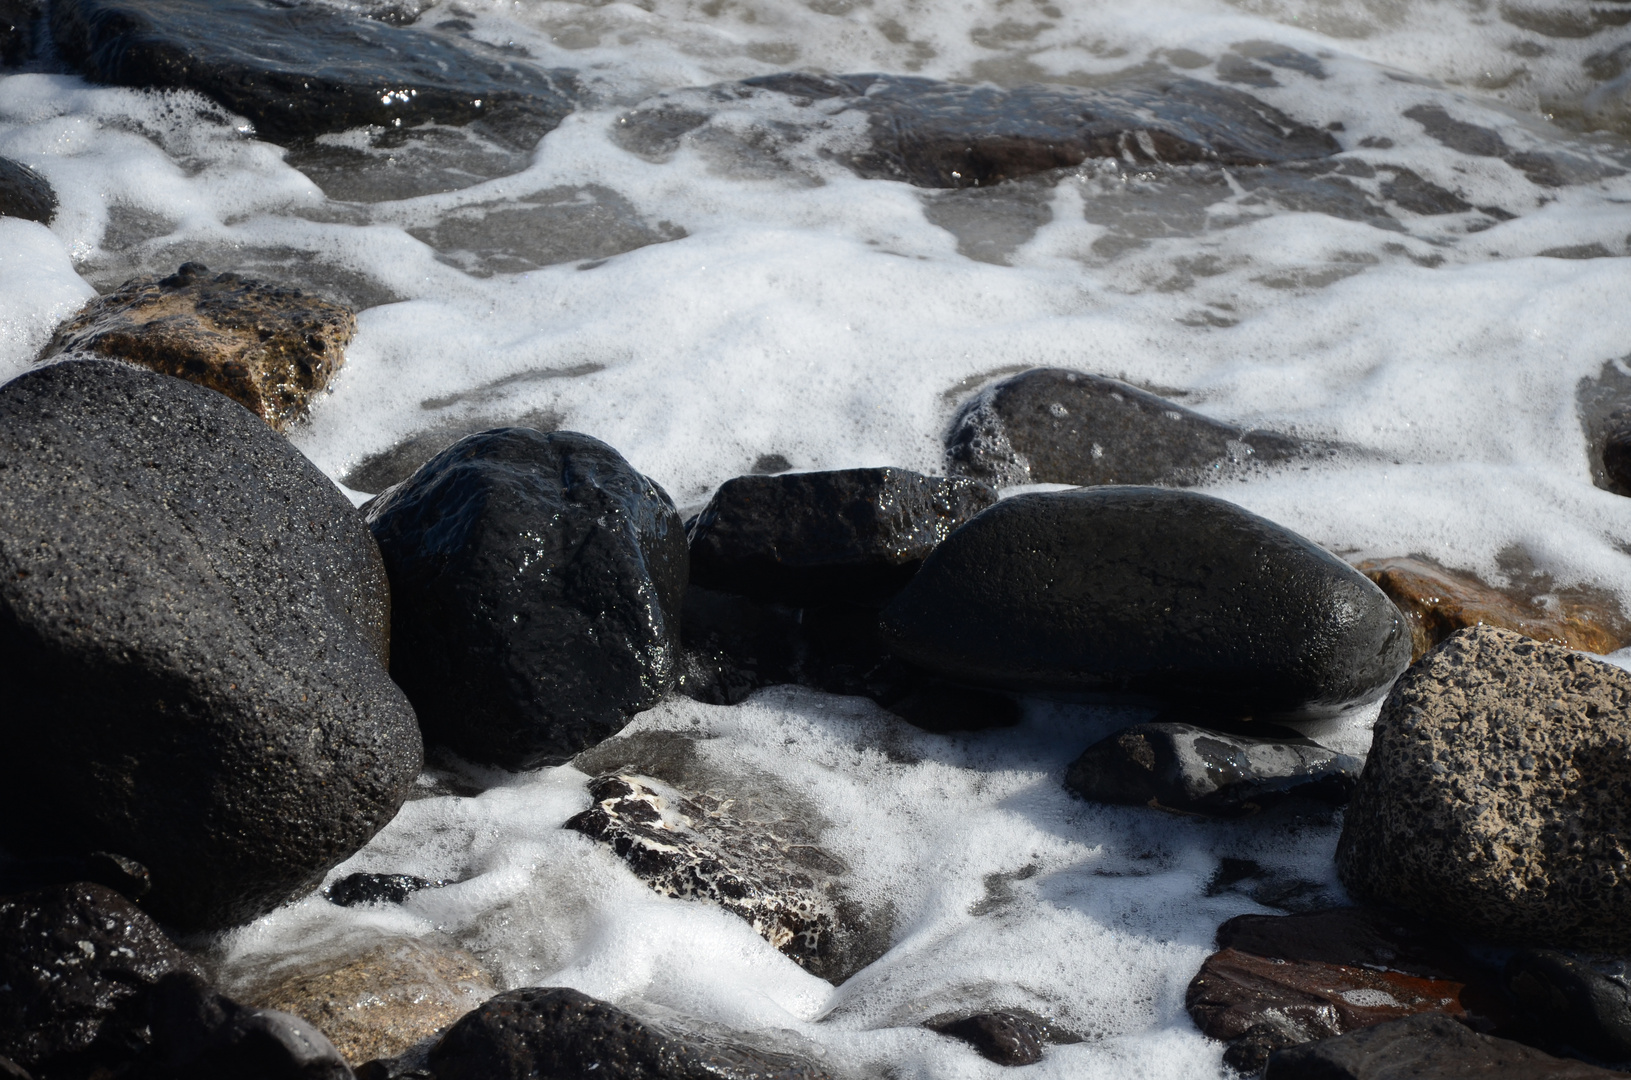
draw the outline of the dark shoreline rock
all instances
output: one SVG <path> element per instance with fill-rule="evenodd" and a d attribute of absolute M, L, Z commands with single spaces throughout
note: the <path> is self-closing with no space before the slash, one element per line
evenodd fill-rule
<path fill-rule="evenodd" d="M 48 226 L 55 216 L 58 206 L 56 194 L 47 180 L 37 172 L 24 164 L 0 156 L 0 217 L 15 217 L 33 221 Z"/>
<path fill-rule="evenodd" d="M 1279 1050 L 1268 1059 L 1262 1080 L 1455 1080 L 1475 1076 L 1492 1080 L 1608 1080 L 1625 1075 L 1579 1062 L 1556 1058 L 1522 1044 L 1474 1032 L 1447 1016 L 1428 1013 L 1374 1026 L 1338 1037 Z"/>

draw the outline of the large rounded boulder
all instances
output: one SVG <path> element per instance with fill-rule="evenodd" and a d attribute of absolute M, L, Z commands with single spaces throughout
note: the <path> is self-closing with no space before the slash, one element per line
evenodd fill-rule
<path fill-rule="evenodd" d="M 103 850 L 137 860 L 152 872 L 151 911 L 184 927 L 215 928 L 250 919 L 311 888 L 394 816 L 422 765 L 422 745 L 412 709 L 383 667 L 388 599 L 380 556 L 361 517 L 329 480 L 252 413 L 212 390 L 112 361 L 67 362 L 36 369 L 0 388 L 0 679 L 8 698 L 0 717 L 0 843 L 22 854 L 71 855 Z"/>
<path fill-rule="evenodd" d="M 944 677 L 1026 691 L 1140 696 L 1195 703 L 1245 717 L 1326 715 L 1380 695 L 1409 662 L 1410 636 L 1396 607 L 1365 577 L 1309 540 L 1221 499 L 1190 492 L 1140 487 L 1105 487 L 1012 496 L 948 536 L 883 613 L 879 636 L 896 655 Z"/>
<path fill-rule="evenodd" d="M 650 707 L 673 687 L 677 672 L 680 607 L 687 582 L 687 544 L 681 520 L 668 495 L 603 442 L 575 432 L 504 428 L 471 435 L 449 447 L 368 506 L 368 517 L 386 561 L 393 594 L 393 673 L 414 703 L 427 738 L 472 759 L 516 768 L 559 762 L 615 733 L 634 712 Z"/>

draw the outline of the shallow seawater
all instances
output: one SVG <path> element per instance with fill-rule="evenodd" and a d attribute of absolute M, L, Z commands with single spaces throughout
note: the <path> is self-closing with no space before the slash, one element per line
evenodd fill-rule
<path fill-rule="evenodd" d="M 469 132 L 349 132 L 285 151 L 201 97 L 92 86 L 46 62 L 0 79 L 0 151 L 49 177 L 63 207 L 52 227 L 0 220 L 0 379 L 22 371 L 59 321 L 96 291 L 191 260 L 308 287 L 362 308 L 346 368 L 293 441 L 335 480 L 372 491 L 457 432 L 514 421 L 574 428 L 607 440 L 687 507 L 772 454 L 798 470 L 888 464 L 938 471 L 945 428 L 960 400 L 990 376 L 1048 364 L 1127 378 L 1221 419 L 1353 444 L 1365 452 L 1212 489 L 1350 558 L 1418 553 L 1500 582 L 1521 571 L 1631 599 L 1631 501 L 1596 487 L 1578 407 L 1582 381 L 1620 387 L 1631 372 L 1631 36 L 1617 4 L 1272 0 L 1052 3 L 1029 0 L 642 0 L 638 3 L 444 0 L 419 21 L 580 72 L 586 103 L 528 154 Z M 924 734 L 859 700 L 777 688 L 732 709 L 671 700 L 630 728 L 683 734 L 709 773 L 801 806 L 889 950 L 838 988 L 801 971 L 728 912 L 655 895 L 610 855 L 560 824 L 589 804 L 583 775 L 568 767 L 515 775 L 464 769 L 426 775 L 425 795 L 343 868 L 456 881 L 392 907 L 338 908 L 314 896 L 211 944 L 228 984 L 383 933 L 449 938 L 485 959 L 501 985 L 567 984 L 613 1000 L 669 1008 L 729 1027 L 778 1030 L 843 1073 L 905 1077 L 996 1076 L 998 1067 L 918 1024 L 962 1008 L 1019 1007 L 1050 1017 L 1083 1041 L 1049 1049 L 1041 1074 L 1179 1078 L 1221 1074 L 1219 1055 L 1183 1014 L 1183 991 L 1225 917 L 1341 899 L 1330 860 L 1340 820 L 1302 807 L 1222 824 L 1084 804 L 1061 788 L 1064 766 L 1098 736 L 1143 714 L 1032 702 L 1021 728 L 953 737 Z M 618 119 L 656 93 L 791 70 L 909 74 L 966 82 L 1094 84 L 1133 68 L 1157 68 L 1245 90 L 1341 143 L 1334 171 L 1171 169 L 1100 161 L 988 187 L 944 192 L 862 177 L 778 128 L 773 104 L 754 104 L 660 147 L 628 137 Z M 1362 752 L 1373 709 L 1314 733 Z M 1262 877 L 1222 884 L 1222 858 L 1257 860 Z M 827 149 L 856 135 L 835 118 Z"/>

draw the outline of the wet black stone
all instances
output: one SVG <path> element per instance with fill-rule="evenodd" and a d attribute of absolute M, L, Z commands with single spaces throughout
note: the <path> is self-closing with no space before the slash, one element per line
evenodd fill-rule
<path fill-rule="evenodd" d="M 1148 723 L 1131 726 L 1089 747 L 1068 769 L 1064 783 L 1075 793 L 1091 801 L 1148 806 L 1190 813 L 1232 815 L 1252 813 L 1287 797 L 1307 798 L 1341 806 L 1351 795 L 1363 762 L 1334 752 L 1292 731 L 1260 724 L 1245 726 L 1245 730 L 1226 732 L 1183 723 Z"/>
<path fill-rule="evenodd" d="M 392 672 L 415 705 L 427 738 L 474 760 L 517 767 L 560 761 L 614 733 L 634 713 L 655 704 L 675 683 L 687 555 L 680 519 L 669 497 L 606 444 L 576 432 L 505 428 L 469 436 L 438 454 L 407 480 L 370 502 L 366 513 L 384 556 L 392 587 Z"/>
<path fill-rule="evenodd" d="M 1511 150 L 1498 132 L 1454 118 L 1440 105 L 1419 105 L 1406 110 L 1402 115 L 1419 123 L 1428 135 L 1446 147 L 1471 156 L 1503 157 Z"/>
<path fill-rule="evenodd" d="M 281 144 L 363 126 L 410 127 L 428 123 L 459 125 L 476 122 L 520 145 L 530 145 L 557 125 L 572 108 L 572 77 L 499 56 L 476 52 L 476 46 L 442 34 L 399 27 L 318 4 L 281 4 L 268 0 L 58 0 L 51 5 L 50 26 L 60 55 L 92 81 L 125 86 L 195 90 L 253 121 L 259 136 Z"/>
<path fill-rule="evenodd" d="M 43 15 L 43 6 L 36 0 L 0 0 L 0 66 L 17 66 L 34 57 L 37 45 L 37 29 Z"/>
<path fill-rule="evenodd" d="M 1631 1060 L 1631 992 L 1624 983 L 1595 971 L 1586 964 L 1556 951 L 1531 949 L 1518 951 L 1507 961 L 1502 981 L 1522 1014 L 1521 1019 L 1532 1038 L 1527 1039 L 1550 1049 L 1572 1049 L 1608 1062 Z"/>
<path fill-rule="evenodd" d="M 1043 1055 L 1044 1033 L 1036 1024 L 1020 1014 L 1004 1011 L 977 1014 L 959 1019 L 929 1024 L 932 1029 L 968 1043 L 983 1056 L 999 1065 L 1018 1066 L 1033 1064 L 1041 1060 Z"/>
<path fill-rule="evenodd" d="M 1474 1076 L 1502 1080 L 1603 1080 L 1622 1075 L 1576 1061 L 1559 1059 L 1516 1042 L 1479 1034 L 1443 1014 L 1427 1013 L 1385 1023 L 1336 1037 L 1277 1050 L 1268 1059 L 1262 1080 L 1458 1080 Z"/>
<path fill-rule="evenodd" d="M 1472 205 L 1456 194 L 1426 180 L 1410 170 L 1400 167 L 1386 166 L 1392 177 L 1381 184 L 1381 194 L 1407 211 L 1428 216 L 1463 212 L 1472 209 Z"/>
<path fill-rule="evenodd" d="M 698 1037 L 642 1021 L 626 1011 L 567 988 L 527 988 L 501 993 L 458 1021 L 430 1052 L 429 1063 L 438 1080 L 529 1080 L 534 1077 L 592 1077 L 603 1080 L 821 1080 L 828 1075 L 813 1064 L 790 1055 L 765 1052 L 713 1038 Z"/>
<path fill-rule="evenodd" d="M 43 1077 L 85 1077 L 104 1069 L 113 1076 L 149 1052 L 148 1008 L 154 989 L 167 974 L 198 974 L 198 966 L 168 939 L 153 920 L 120 895 L 94 884 L 78 883 L 0 899 L 0 1052 L 18 1065 Z"/>
<path fill-rule="evenodd" d="M 48 181 L 38 173 L 22 164 L 6 158 L 0 158 L 0 216 L 14 217 L 49 224 L 55 215 L 58 204 L 56 196 Z"/>
<path fill-rule="evenodd" d="M 383 565 L 362 518 L 329 480 L 259 418 L 223 395 L 185 381 L 106 361 L 85 359 L 34 368 L 0 390 L 0 681 L 9 688 L 0 723 L 0 842 L 20 856 L 38 858 L 108 850 L 150 869 L 154 889 L 144 902 L 158 917 L 189 927 L 215 929 L 254 917 L 310 889 L 394 816 L 422 765 L 422 744 L 412 710 L 383 667 L 381 654 L 389 602 Z"/>
<path fill-rule="evenodd" d="M 402 903 L 409 895 L 425 889 L 441 887 L 449 883 L 442 881 L 433 881 L 406 874 L 386 874 L 357 872 L 340 879 L 325 889 L 325 897 L 336 906 L 348 907 L 372 903 Z"/>
<path fill-rule="evenodd" d="M 9 1058 L 0 1054 L 0 1078 L 7 1080 L 33 1080 L 32 1075 Z"/>
<path fill-rule="evenodd" d="M 221 994 L 197 975 L 172 974 L 159 981 L 148 1001 L 148 1019 L 152 1034 L 152 1074 L 170 1080 L 219 1080 L 225 1076 L 250 1080 L 352 1080 L 352 1071 L 325 1035 L 310 1023 L 287 1012 L 246 1007 Z"/>
<path fill-rule="evenodd" d="M 1191 492 L 1139 487 L 1101 487 L 1013 496 L 986 511 L 944 541 L 881 616 L 878 640 L 902 659 L 941 677 L 1000 688 L 1080 694 L 1124 695 L 1193 704 L 1260 720 L 1277 715 L 1323 715 L 1382 694 L 1410 660 L 1410 637 L 1397 608 L 1363 575 L 1306 539 L 1222 500 Z"/>
<path fill-rule="evenodd" d="M 0 865 L 0 896 L 35 890 L 51 886 L 79 882 L 87 882 L 105 886 L 131 900 L 141 900 L 152 888 L 151 873 L 141 863 L 113 853 L 94 852 L 80 857 L 61 856 L 35 859 L 9 860 Z"/>
<path fill-rule="evenodd" d="M 996 492 L 983 483 L 963 478 L 929 477 L 899 468 L 872 468 L 819 472 L 740 476 L 722 484 L 690 529 L 690 579 L 697 586 L 795 606 L 838 603 L 882 604 L 910 579 L 930 551 L 950 532 L 996 501 Z"/>
<path fill-rule="evenodd" d="M 1213 419 L 1115 379 L 1056 368 L 1039 368 L 1005 379 L 981 391 L 962 406 L 946 440 L 950 470 L 1003 485 L 1030 483 L 1192 485 L 1311 455 L 1332 453 L 1332 448 L 1267 431 L 1242 429 Z"/>

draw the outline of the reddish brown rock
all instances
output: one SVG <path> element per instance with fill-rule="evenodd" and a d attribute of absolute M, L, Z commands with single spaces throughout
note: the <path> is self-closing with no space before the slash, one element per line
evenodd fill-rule
<path fill-rule="evenodd" d="M 108 296 L 95 299 L 58 330 L 41 359 L 64 353 L 91 354 L 126 361 L 214 389 L 241 403 L 280 431 L 305 414 L 313 397 L 323 391 L 344 361 L 343 350 L 356 331 L 355 314 L 350 308 L 289 288 L 251 280 L 229 272 L 209 277 L 207 267 L 189 262 L 165 279 L 133 279 Z"/>

